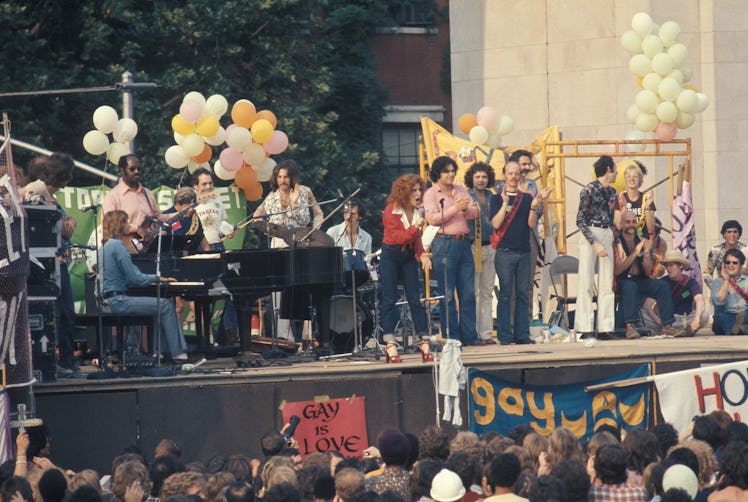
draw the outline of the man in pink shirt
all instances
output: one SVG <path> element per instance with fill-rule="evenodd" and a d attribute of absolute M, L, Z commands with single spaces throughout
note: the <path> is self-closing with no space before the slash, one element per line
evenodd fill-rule
<path fill-rule="evenodd" d="M 116 186 L 105 195 L 102 205 L 102 215 L 114 210 L 122 210 L 128 214 L 129 220 L 129 233 L 135 233 L 140 229 L 147 217 L 158 219 L 161 215 L 155 199 L 151 191 L 143 186 L 140 182 L 142 170 L 138 157 L 133 154 L 121 156 L 118 163 L 121 174 L 120 180 Z M 129 237 L 125 243 L 133 250 L 129 244 L 131 239 Z"/>
<path fill-rule="evenodd" d="M 476 218 L 480 211 L 464 186 L 454 184 L 457 166 L 454 160 L 443 155 L 434 160 L 430 172 L 430 178 L 434 185 L 426 191 L 423 201 L 426 219 L 429 224 L 440 227 L 431 245 L 433 267 L 440 291 L 445 293 L 445 298 L 440 305 L 440 317 L 442 324 L 442 330 L 449 338 L 458 339 L 465 345 L 480 344 L 476 329 L 476 305 L 474 281 L 474 261 L 472 253 L 468 221 Z M 458 318 L 455 300 L 455 289 L 461 312 Z"/>

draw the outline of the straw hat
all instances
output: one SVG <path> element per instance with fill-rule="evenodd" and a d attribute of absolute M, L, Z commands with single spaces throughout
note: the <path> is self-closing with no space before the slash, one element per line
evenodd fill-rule
<path fill-rule="evenodd" d="M 660 262 L 664 264 L 671 263 L 676 263 L 682 265 L 686 269 L 690 269 L 691 267 L 689 260 L 684 257 L 679 251 L 673 250 L 667 250 L 664 257 Z"/>

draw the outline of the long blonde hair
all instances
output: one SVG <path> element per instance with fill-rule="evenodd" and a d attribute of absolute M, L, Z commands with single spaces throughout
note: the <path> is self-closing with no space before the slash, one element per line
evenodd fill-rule
<path fill-rule="evenodd" d="M 114 210 L 104 214 L 102 222 L 102 244 L 107 242 L 109 239 L 119 237 L 122 226 L 128 222 L 129 218 L 126 212 L 119 210 Z"/>

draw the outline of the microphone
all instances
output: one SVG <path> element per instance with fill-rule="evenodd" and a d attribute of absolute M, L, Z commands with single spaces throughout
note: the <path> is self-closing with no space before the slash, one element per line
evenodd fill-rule
<path fill-rule="evenodd" d="M 289 421 L 289 425 L 284 434 L 283 439 L 287 445 L 289 445 L 293 436 L 295 432 L 296 428 L 300 421 L 300 417 L 293 415 Z"/>
<path fill-rule="evenodd" d="M 446 199 L 442 198 L 439 201 L 439 203 L 442 209 L 444 208 L 444 200 Z"/>
<path fill-rule="evenodd" d="M 86 212 L 94 210 L 99 207 L 99 206 L 95 204 L 91 204 L 91 205 L 80 208 L 81 213 L 82 212 Z"/>

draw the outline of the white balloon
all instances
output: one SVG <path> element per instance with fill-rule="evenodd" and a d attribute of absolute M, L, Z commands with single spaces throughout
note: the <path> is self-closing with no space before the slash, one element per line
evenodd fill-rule
<path fill-rule="evenodd" d="M 673 122 L 677 117 L 679 111 L 677 106 L 673 102 L 669 101 L 662 101 L 657 107 L 656 114 L 660 121 L 665 122 Z"/>
<path fill-rule="evenodd" d="M 117 124 L 118 120 L 118 115 L 115 109 L 109 106 L 104 105 L 97 108 L 93 115 L 93 122 L 96 129 L 106 134 L 111 133 Z"/>
<path fill-rule="evenodd" d="M 184 135 L 182 135 L 176 132 L 174 132 L 173 135 L 175 142 L 177 145 L 181 145 L 184 139 Z"/>
<path fill-rule="evenodd" d="M 649 132 L 654 131 L 659 121 L 656 115 L 652 113 L 640 113 L 636 121 L 636 128 L 640 131 L 645 132 Z"/>
<path fill-rule="evenodd" d="M 99 155 L 105 153 L 109 145 L 109 139 L 107 135 L 100 131 L 96 130 L 92 130 L 87 132 L 83 139 L 83 145 L 85 150 L 92 155 Z"/>
<path fill-rule="evenodd" d="M 250 131 L 246 128 L 237 126 L 232 128 L 226 135 L 226 144 L 235 150 L 242 152 L 252 143 L 252 136 Z"/>
<path fill-rule="evenodd" d="M 689 128 L 693 124 L 695 120 L 695 116 L 689 112 L 679 111 L 678 115 L 675 122 L 677 127 L 680 129 L 685 129 Z"/>
<path fill-rule="evenodd" d="M 181 146 L 187 156 L 191 157 L 199 155 L 204 149 L 204 141 L 201 136 L 195 133 L 193 133 L 186 136 L 185 137 Z"/>
<path fill-rule="evenodd" d="M 209 171 L 211 170 L 211 166 L 210 166 L 209 162 L 198 163 L 194 161 L 190 160 L 187 165 L 188 169 L 188 172 L 191 174 L 195 172 L 197 170 L 203 168 L 201 169 L 206 169 Z"/>
<path fill-rule="evenodd" d="M 636 54 L 630 58 L 629 63 L 629 70 L 634 74 L 642 77 L 651 72 L 651 64 L 652 62 L 649 57 L 643 54 Z"/>
<path fill-rule="evenodd" d="M 176 169 L 180 169 L 186 166 L 190 161 L 189 156 L 186 155 L 181 146 L 177 145 L 173 145 L 167 149 L 164 156 L 166 164 L 170 167 Z"/>
<path fill-rule="evenodd" d="M 241 153 L 245 162 L 250 165 L 256 166 L 262 163 L 265 158 L 265 151 L 262 145 L 256 143 L 252 143 Z"/>
<path fill-rule="evenodd" d="M 646 133 L 637 130 L 633 130 L 628 133 L 625 137 L 626 140 L 642 140 L 646 139 Z M 625 144 L 624 147 L 624 151 L 633 152 L 641 152 L 645 150 L 647 145 L 645 144 Z"/>
<path fill-rule="evenodd" d="M 686 83 L 690 81 L 692 77 L 693 73 L 693 71 L 690 66 L 683 64 L 680 69 L 683 77 L 683 79 L 682 83 Z"/>
<path fill-rule="evenodd" d="M 665 53 L 660 53 L 655 56 L 652 60 L 651 64 L 652 70 L 663 76 L 667 75 L 673 68 L 673 61 L 670 55 Z"/>
<path fill-rule="evenodd" d="M 206 143 L 212 146 L 219 146 L 223 144 L 226 138 L 226 130 L 220 125 L 218 132 L 214 135 L 208 138 L 204 138 Z"/>
<path fill-rule="evenodd" d="M 499 123 L 497 131 L 499 136 L 503 136 L 512 132 L 514 125 L 513 120 L 510 116 L 506 115 L 502 115 L 499 120 Z"/>
<path fill-rule="evenodd" d="M 676 102 L 678 108 L 682 111 L 690 113 L 694 113 L 698 111 L 698 99 L 697 95 L 693 90 L 689 89 L 683 89 L 679 95 Z"/>
<path fill-rule="evenodd" d="M 635 100 L 636 105 L 640 111 L 646 114 L 653 114 L 655 111 L 659 101 L 656 95 L 652 91 L 646 90 L 642 90 L 637 93 Z"/>
<path fill-rule="evenodd" d="M 183 102 L 190 99 L 196 100 L 200 102 L 203 106 L 203 109 L 206 103 L 206 99 L 203 94 L 197 91 L 190 91 L 184 96 L 183 101 Z"/>
<path fill-rule="evenodd" d="M 108 160 L 114 164 L 117 164 L 122 156 L 129 155 L 131 151 L 128 143 L 114 142 L 109 145 L 107 154 Z"/>
<path fill-rule="evenodd" d="M 227 112 L 228 108 L 228 102 L 225 97 L 219 94 L 214 94 L 207 98 L 206 102 L 205 107 L 206 112 L 214 115 L 219 118 Z"/>
<path fill-rule="evenodd" d="M 229 181 L 234 179 L 236 173 L 231 171 L 226 170 L 221 164 L 220 160 L 216 160 L 213 167 L 213 171 L 219 179 L 226 180 L 224 181 Z"/>
<path fill-rule="evenodd" d="M 683 73 L 678 69 L 674 69 L 669 73 L 668 73 L 667 77 L 671 78 L 678 82 L 680 84 L 684 83 L 683 82 Z"/>
<path fill-rule="evenodd" d="M 498 132 L 498 129 L 494 128 L 489 131 L 488 137 L 486 141 L 486 145 L 494 149 L 500 147 L 500 136 Z"/>
<path fill-rule="evenodd" d="M 664 46 L 659 36 L 655 35 L 647 35 L 642 41 L 641 47 L 644 54 L 651 58 L 663 51 Z"/>
<path fill-rule="evenodd" d="M 663 23 L 659 31 L 659 35 L 665 47 L 669 47 L 676 43 L 679 36 L 681 32 L 681 26 L 676 22 L 672 21 L 668 21 Z"/>
<path fill-rule="evenodd" d="M 476 125 L 471 128 L 469 135 L 470 141 L 477 144 L 481 145 L 485 144 L 485 143 L 488 138 L 488 132 L 486 128 L 480 125 Z"/>
<path fill-rule="evenodd" d="M 276 165 L 276 161 L 269 157 L 268 157 L 258 166 L 253 166 L 257 174 L 257 179 L 261 182 L 265 182 L 269 181 L 272 175 L 273 170 Z"/>
<path fill-rule="evenodd" d="M 643 78 L 642 83 L 642 87 L 647 90 L 651 91 L 655 93 L 658 92 L 658 87 L 662 79 L 662 77 L 655 72 L 651 72 L 646 74 Z"/>
<path fill-rule="evenodd" d="M 658 93 L 662 99 L 669 101 L 675 101 L 678 97 L 681 91 L 681 86 L 675 79 L 668 77 L 663 78 L 658 87 Z"/>
<path fill-rule="evenodd" d="M 702 112 L 707 108 L 709 104 L 709 100 L 706 94 L 699 92 L 696 93 L 696 94 L 698 102 L 698 105 L 696 109 L 697 112 Z"/>
<path fill-rule="evenodd" d="M 627 112 L 627 118 L 631 123 L 635 123 L 640 111 L 637 105 L 633 104 L 628 107 Z"/>
<path fill-rule="evenodd" d="M 117 123 L 113 131 L 113 138 L 115 141 L 126 142 L 132 141 L 136 136 L 138 132 L 138 127 L 135 121 L 130 118 L 122 118 Z"/>
<path fill-rule="evenodd" d="M 624 49 L 628 52 L 634 54 L 640 54 L 642 51 L 642 38 L 637 33 L 632 30 L 627 30 L 621 37 L 621 44 Z"/>
<path fill-rule="evenodd" d="M 639 12 L 632 17 L 631 25 L 634 31 L 641 36 L 644 37 L 650 33 L 653 24 L 652 19 L 649 14 L 643 12 Z"/>
<path fill-rule="evenodd" d="M 667 53 L 670 57 L 672 61 L 672 66 L 675 68 L 680 68 L 686 61 L 688 57 L 688 49 L 684 44 L 680 43 L 676 43 L 668 49 Z"/>

